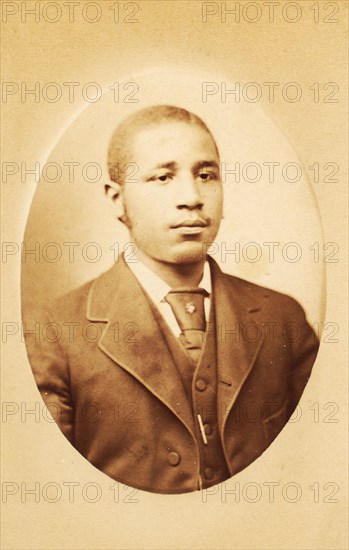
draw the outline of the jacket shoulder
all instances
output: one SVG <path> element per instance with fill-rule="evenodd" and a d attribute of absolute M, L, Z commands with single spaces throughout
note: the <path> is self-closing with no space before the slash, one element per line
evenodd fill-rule
<path fill-rule="evenodd" d="M 94 279 L 64 294 L 47 301 L 47 302 L 41 309 L 42 313 L 52 320 L 62 320 L 67 321 L 75 319 L 82 316 L 86 311 L 86 306 L 90 290 L 96 280 Z"/>
<path fill-rule="evenodd" d="M 112 298 L 114 292 L 119 283 L 120 277 L 120 266 L 114 263 L 109 269 L 93 279 L 82 285 L 68 292 L 52 301 L 46 309 L 50 317 L 54 316 L 61 318 L 64 316 L 67 320 L 82 316 L 86 321 L 86 314 L 89 308 L 89 302 L 90 296 L 94 293 L 98 302 L 105 302 L 108 304 Z"/>
<path fill-rule="evenodd" d="M 229 285 L 239 293 L 241 297 L 246 299 L 246 303 L 251 302 L 258 302 L 263 304 L 264 309 L 276 311 L 283 317 L 282 313 L 287 316 L 305 318 L 304 310 L 297 300 L 289 295 L 273 289 L 259 285 L 250 281 L 231 275 L 225 274 Z"/>

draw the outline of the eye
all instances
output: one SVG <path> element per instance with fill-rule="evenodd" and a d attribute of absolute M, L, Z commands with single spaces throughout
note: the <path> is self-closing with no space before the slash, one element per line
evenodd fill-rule
<path fill-rule="evenodd" d="M 215 172 L 207 171 L 208 170 L 201 172 L 198 175 L 199 179 L 202 181 L 209 181 L 217 179 L 217 175 Z"/>
<path fill-rule="evenodd" d="M 148 179 L 147 181 L 152 182 L 168 183 L 174 177 L 170 174 L 163 174 L 159 175 L 155 175 Z"/>
<path fill-rule="evenodd" d="M 199 174 L 199 177 L 203 180 L 205 181 L 210 179 L 210 174 L 206 173 L 203 173 Z"/>

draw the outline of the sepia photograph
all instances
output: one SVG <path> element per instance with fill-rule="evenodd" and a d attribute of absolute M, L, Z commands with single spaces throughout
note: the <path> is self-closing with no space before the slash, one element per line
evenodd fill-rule
<path fill-rule="evenodd" d="M 347 461 L 347 330 L 345 277 L 347 266 L 347 61 L 347 2 L 248 2 L 203 2 L 198 0 L 27 2 L 2 2 L 3 55 L 2 234 L 3 313 L 2 318 L 2 470 L 3 548 L 7 550 L 87 550 L 138 549 L 345 550 L 347 543 L 346 465 Z"/>
<path fill-rule="evenodd" d="M 227 479 L 247 466 L 265 450 L 290 418 L 309 378 L 319 345 L 318 338 L 306 320 L 302 306 L 289 296 L 222 272 L 209 251 L 215 241 L 223 215 L 223 189 L 218 145 L 204 121 L 192 112 L 172 105 L 156 105 L 136 111 L 120 122 L 111 138 L 108 151 L 108 179 L 104 180 L 104 190 L 118 220 L 128 229 L 129 244 L 111 268 L 97 278 L 60 298 L 26 324 L 28 356 L 42 397 L 64 434 L 82 455 L 113 479 L 144 490 L 163 493 L 181 493 L 209 487 Z M 123 424 L 115 420 L 121 409 L 129 421 Z M 62 192 L 54 185 L 55 195 Z M 42 231 L 42 217 L 37 221 Z M 26 249 L 33 250 L 29 241 Z"/>

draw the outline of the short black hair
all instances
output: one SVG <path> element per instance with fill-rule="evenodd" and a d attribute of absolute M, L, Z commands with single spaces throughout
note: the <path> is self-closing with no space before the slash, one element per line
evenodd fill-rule
<path fill-rule="evenodd" d="M 125 173 L 125 165 L 128 161 L 132 145 L 132 138 L 136 132 L 145 128 L 153 125 L 170 121 L 197 125 L 209 134 L 213 142 L 219 157 L 218 147 L 211 132 L 201 118 L 195 114 L 185 109 L 171 105 L 155 105 L 135 112 L 122 121 L 116 128 L 111 138 L 108 151 L 108 163 L 109 175 L 111 180 L 120 184 L 124 183 Z"/>

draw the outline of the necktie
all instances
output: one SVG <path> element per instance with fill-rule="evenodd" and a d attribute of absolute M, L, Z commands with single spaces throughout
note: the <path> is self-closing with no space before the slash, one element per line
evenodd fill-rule
<path fill-rule="evenodd" d="M 170 304 L 181 331 L 179 339 L 185 348 L 194 365 L 196 365 L 200 357 L 204 339 L 205 329 L 204 297 L 209 295 L 203 288 L 180 288 L 171 291 L 166 295 L 165 300 Z"/>

